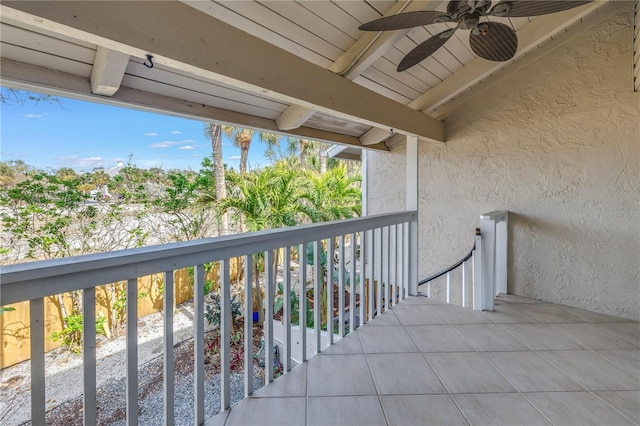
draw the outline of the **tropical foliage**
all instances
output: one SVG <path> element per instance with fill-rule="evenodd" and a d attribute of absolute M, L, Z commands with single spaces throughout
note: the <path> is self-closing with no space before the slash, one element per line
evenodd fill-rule
<path fill-rule="evenodd" d="M 260 133 L 256 136 L 266 142 L 273 164 L 254 170 L 248 169 L 247 160 L 253 134 L 253 130 L 232 128 L 208 122 L 203 131 L 211 141 L 213 156 L 204 159 L 199 171 L 164 170 L 159 168 L 143 169 L 133 164 L 130 157 L 114 177 L 101 168 L 83 174 L 67 167 L 52 171 L 38 170 L 21 161 L 0 162 L 0 217 L 3 227 L 3 245 L 0 249 L 0 263 L 4 264 L 32 260 L 56 258 L 202 238 L 234 232 L 254 231 L 359 216 L 361 199 L 359 169 L 351 165 L 328 160 L 324 154 L 327 147 L 319 142 L 300 139 L 288 139 L 286 147 L 281 147 L 277 135 L 270 133 Z M 52 336 L 72 348 L 78 348 L 81 312 L 80 293 L 67 294 L 73 300 L 70 307 L 65 306 L 63 294 L 56 296 L 60 311 L 63 330 Z M 239 170 L 228 169 L 222 161 L 222 134 L 228 135 L 242 150 Z M 262 317 L 259 277 L 265 265 L 261 253 L 254 256 L 254 280 L 259 313 Z M 122 292 L 114 283 L 110 289 L 111 306 L 121 306 Z M 105 318 L 97 318 L 97 333 L 118 334 L 105 328 Z M 277 273 L 280 253 L 275 250 L 273 272 Z M 0 313 L 12 310 L 2 306 Z M 215 320 L 216 313 L 212 310 L 209 315 Z M 111 324 L 119 324 L 111 318 Z"/>

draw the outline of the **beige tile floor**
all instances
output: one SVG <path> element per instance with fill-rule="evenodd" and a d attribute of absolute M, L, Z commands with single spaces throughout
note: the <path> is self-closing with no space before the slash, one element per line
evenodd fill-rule
<path fill-rule="evenodd" d="M 330 347 L 207 423 L 211 425 L 467 425 L 613 425 L 640 424 L 640 323 L 511 295 L 497 297 L 495 312 L 478 312 L 417 297 L 407 299 Z"/>

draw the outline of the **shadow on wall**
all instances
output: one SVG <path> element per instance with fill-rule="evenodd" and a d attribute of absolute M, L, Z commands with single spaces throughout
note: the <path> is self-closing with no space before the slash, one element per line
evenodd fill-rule
<path fill-rule="evenodd" d="M 549 240 L 562 240 L 567 243 L 561 246 L 557 253 L 546 252 L 547 257 L 567 257 L 567 247 L 579 242 L 580 231 L 579 227 L 563 226 L 558 222 L 543 219 L 537 216 L 519 214 L 509 210 L 508 232 L 509 236 L 508 245 L 508 260 L 509 264 L 508 273 L 508 292 L 514 294 L 541 299 L 547 299 L 540 287 L 541 283 L 535 281 L 535 277 L 544 275 L 541 269 L 552 266 L 543 264 L 542 260 L 534 256 L 543 247 L 553 247 Z M 521 260 L 524 256 L 529 256 L 526 262 L 515 262 Z M 526 280 L 520 283 L 516 280 Z"/>

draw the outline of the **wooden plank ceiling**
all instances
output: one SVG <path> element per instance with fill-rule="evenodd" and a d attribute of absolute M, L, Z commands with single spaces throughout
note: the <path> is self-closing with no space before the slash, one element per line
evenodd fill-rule
<path fill-rule="evenodd" d="M 600 0 L 571 10 L 535 18 L 490 18 L 515 28 L 520 44 L 514 60 L 500 64 L 475 57 L 469 46 L 468 31 L 457 31 L 438 52 L 404 73 L 395 70 L 406 53 L 435 34 L 453 26 L 445 23 L 382 33 L 361 32 L 359 25 L 386 15 L 417 10 L 446 10 L 447 1 L 388 1 L 384 0 L 304 1 L 238 1 L 186 0 L 179 2 L 2 2 L 0 20 L 2 84 L 195 118 L 218 121 L 373 149 L 387 150 L 384 141 L 395 134 L 416 134 L 426 140 L 444 142 L 444 115 L 486 86 L 497 83 L 503 73 L 527 56 L 541 55 L 555 44 L 547 42 L 591 21 L 614 11 L 615 3 Z M 154 68 L 145 67 L 146 54 L 153 55 Z"/>

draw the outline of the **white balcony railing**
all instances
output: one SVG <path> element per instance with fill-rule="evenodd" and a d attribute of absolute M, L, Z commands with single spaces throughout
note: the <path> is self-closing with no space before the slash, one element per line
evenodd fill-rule
<path fill-rule="evenodd" d="M 304 259 L 308 242 L 312 242 L 315 251 L 313 273 L 315 353 L 322 350 L 321 333 L 320 290 L 323 283 L 319 253 L 326 241 L 328 263 L 338 272 L 339 301 L 343 301 L 346 269 L 351 277 L 352 295 L 359 293 L 360 303 L 356 308 L 355 297 L 350 297 L 348 320 L 350 330 L 370 320 L 396 302 L 417 291 L 416 232 L 417 213 L 412 211 L 229 236 L 98 254 L 6 266 L 1 269 L 0 306 L 30 300 L 31 382 L 31 424 L 45 424 L 45 367 L 44 298 L 52 295 L 81 290 L 83 312 L 95 312 L 95 288 L 100 285 L 127 280 L 126 319 L 126 408 L 127 424 L 134 425 L 138 423 L 137 326 L 137 278 L 159 272 L 165 275 L 163 297 L 164 307 L 174 307 L 173 271 L 187 267 L 195 267 L 194 300 L 194 412 L 196 425 L 204 422 L 204 263 L 221 262 L 221 294 L 221 410 L 230 408 L 230 300 L 229 267 L 231 258 L 243 257 L 245 272 L 245 318 L 252 318 L 253 298 L 251 284 L 252 254 L 265 252 L 265 319 L 263 329 L 266 349 L 273 347 L 273 315 L 275 283 L 271 268 L 272 250 L 284 249 L 283 323 L 285 328 L 282 357 L 285 374 L 292 367 L 290 293 L 292 286 L 290 270 L 292 246 L 299 249 L 299 259 Z M 96 348 L 95 315 L 83 315 L 83 412 L 85 425 L 96 425 Z M 173 309 L 164 309 L 164 421 L 166 425 L 174 425 L 174 374 Z M 301 325 L 306 324 L 306 264 L 300 260 L 299 282 L 300 320 Z M 245 366 L 253 365 L 252 320 L 245 320 Z M 338 334 L 345 335 L 346 310 L 343 303 L 338 304 Z M 253 393 L 252 368 L 245 368 L 245 397 Z M 333 318 L 333 285 L 327 285 L 327 318 Z M 306 332 L 300 335 L 300 360 L 306 361 Z M 265 366 L 273 366 L 273 352 L 265 349 Z M 274 380 L 273 368 L 266 368 L 266 382 Z M 327 324 L 328 344 L 332 344 L 331 322 Z M 348 256 L 345 251 L 345 239 L 352 241 Z M 338 252 L 336 263 L 331 262 L 336 248 Z"/>

